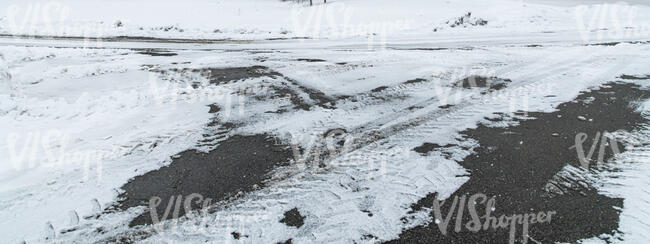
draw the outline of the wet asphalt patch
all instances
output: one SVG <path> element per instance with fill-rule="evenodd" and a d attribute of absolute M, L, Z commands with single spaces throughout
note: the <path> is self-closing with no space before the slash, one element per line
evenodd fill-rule
<path fill-rule="evenodd" d="M 217 84 L 227 83 L 240 80 L 252 78 L 256 78 L 268 76 L 274 77 L 275 76 L 281 76 L 281 74 L 277 72 L 273 71 L 266 67 L 257 65 L 256 66 L 244 67 L 211 68 L 195 69 L 191 70 L 194 72 L 199 72 L 208 78 L 208 79 L 211 84 Z"/>
<path fill-rule="evenodd" d="M 314 104 L 323 108 L 330 109 L 335 108 L 336 104 L 336 99 L 331 97 L 327 95 L 321 91 L 314 88 L 307 87 L 301 84 L 297 81 L 285 76 L 281 76 L 286 80 L 292 83 L 293 86 L 296 86 L 298 91 L 306 93 L 311 100 L 312 100 Z"/>
<path fill-rule="evenodd" d="M 629 44 L 646 44 L 650 43 L 650 41 L 627 41 L 623 42 L 608 42 L 598 43 L 584 44 L 584 46 L 616 46 L 616 45 L 624 43 Z"/>
<path fill-rule="evenodd" d="M 417 79 L 414 79 L 403 82 L 403 84 L 416 84 L 421 83 L 427 81 L 426 79 L 419 78 L 415 78 Z"/>
<path fill-rule="evenodd" d="M 207 79 L 210 84 L 217 85 L 230 83 L 251 78 L 268 77 L 277 77 L 282 76 L 281 74 L 272 70 L 265 66 L 257 65 L 252 66 L 236 67 L 222 67 L 216 68 L 212 67 L 198 68 L 172 68 L 167 70 L 163 69 L 150 69 L 150 71 L 157 72 L 162 74 L 175 73 L 198 73 Z M 200 84 L 196 83 L 192 84 L 193 88 L 198 88 Z"/>
<path fill-rule="evenodd" d="M 622 42 L 603 42 L 605 43 L 600 43 L 586 44 L 586 46 L 615 46 L 621 43 Z"/>
<path fill-rule="evenodd" d="M 590 137 L 585 146 L 590 147 L 592 138 L 599 133 L 621 130 L 633 131 L 648 121 L 635 110 L 634 103 L 650 98 L 650 91 L 642 90 L 639 86 L 625 83 L 610 83 L 598 89 L 582 93 L 575 101 L 559 104 L 557 112 L 547 113 L 530 112 L 529 116 L 535 119 L 518 120 L 518 125 L 505 128 L 488 126 L 481 124 L 475 129 L 469 129 L 461 133 L 466 137 L 477 140 L 481 146 L 475 149 L 473 154 L 465 158 L 460 164 L 470 172 L 470 179 L 441 204 L 439 219 L 426 225 L 404 230 L 397 239 L 388 243 L 506 243 L 510 241 L 509 228 L 490 228 L 471 231 L 466 225 L 471 219 L 464 204 L 452 211 L 456 205 L 451 200 L 466 197 L 467 203 L 470 196 L 481 193 L 496 200 L 490 216 L 495 217 L 544 212 L 555 214 L 548 218 L 550 222 L 531 224 L 529 228 L 530 242 L 536 241 L 543 243 L 566 242 L 572 243 L 585 238 L 600 237 L 604 234 L 617 234 L 620 210 L 623 206 L 623 199 L 602 195 L 593 187 L 582 181 L 582 187 L 564 189 L 563 194 L 554 194 L 548 191 L 548 185 L 567 164 L 580 168 L 580 159 L 575 148 L 576 135 L 583 132 Z M 427 210 L 432 218 L 436 219 L 434 204 L 437 194 L 433 192 L 412 206 L 412 211 Z M 487 200 L 476 204 L 481 224 L 486 222 Z M 523 241 L 522 224 L 517 224 L 515 238 L 517 242 Z M 446 229 L 435 222 L 445 221 L 450 211 L 451 218 Z M 606 150 L 606 159 L 612 156 L 611 150 Z M 600 169 L 589 167 L 591 171 Z M 445 236 L 441 230 L 446 230 Z"/>
<path fill-rule="evenodd" d="M 252 78 L 268 77 L 273 78 L 281 78 L 285 80 L 268 86 L 274 91 L 270 98 L 285 97 L 289 97 L 295 109 L 309 110 L 315 105 L 323 108 L 330 109 L 335 108 L 336 103 L 336 99 L 330 97 L 321 91 L 316 89 L 305 86 L 298 81 L 290 78 L 265 66 L 257 65 L 252 66 L 238 67 L 223 67 L 215 68 L 211 67 L 201 68 L 186 68 L 180 69 L 174 68 L 167 70 L 150 70 L 165 74 L 169 71 L 182 73 L 187 72 L 198 73 L 208 79 L 209 83 L 215 85 L 226 84 Z M 197 89 L 200 84 L 195 82 L 192 86 Z M 301 94 L 305 94 L 309 99 L 303 99 Z"/>
<path fill-rule="evenodd" d="M 325 60 L 321 59 L 304 58 L 303 58 L 299 58 L 298 60 L 297 58 L 297 61 L 310 62 L 326 62 Z"/>
<path fill-rule="evenodd" d="M 301 214 L 297 208 L 294 208 L 284 213 L 284 218 L 280 220 L 280 222 L 285 224 L 288 226 L 299 228 L 304 225 L 304 221 L 305 217 L 301 215 Z"/>
<path fill-rule="evenodd" d="M 167 218 L 184 216 L 185 212 L 184 206 L 179 206 L 193 194 L 200 194 L 204 199 L 209 198 L 217 202 L 236 195 L 241 192 L 247 192 L 263 184 L 271 170 L 288 162 L 292 157 L 291 149 L 286 146 L 276 144 L 277 139 L 264 135 L 251 135 L 247 136 L 237 135 L 229 138 L 222 142 L 213 150 L 207 153 L 191 150 L 181 152 L 175 157 L 170 165 L 134 178 L 121 188 L 125 191 L 120 196 L 119 208 L 123 210 L 137 206 L 149 206 L 151 198 L 160 198 L 156 213 L 158 217 L 165 216 L 165 210 L 169 207 L 178 213 L 167 214 Z M 152 213 L 146 212 L 130 222 L 130 226 L 154 223 Z M 191 209 L 197 209 L 202 207 L 192 201 Z"/>
<path fill-rule="evenodd" d="M 270 87 L 272 91 L 271 98 L 276 98 L 287 97 L 293 106 L 294 109 L 298 109 L 307 111 L 311 109 L 311 104 L 304 100 L 295 89 L 292 89 L 285 84 L 281 85 L 271 85 Z M 285 109 L 281 109 L 273 112 L 278 113 L 282 113 L 289 111 Z"/>
<path fill-rule="evenodd" d="M 415 51 L 441 51 L 454 50 L 454 51 L 458 50 L 463 51 L 470 51 L 475 49 L 472 47 L 459 47 L 453 48 L 437 47 L 433 47 L 431 48 L 392 48 L 390 49 L 396 50 Z"/>
<path fill-rule="evenodd" d="M 137 53 L 140 54 L 152 56 L 175 56 L 178 54 L 174 53 L 165 51 L 159 51 L 161 50 L 156 51 L 152 50 L 148 50 L 144 51 L 141 51 Z"/>
<path fill-rule="evenodd" d="M 375 88 L 370 91 L 372 92 L 380 92 L 385 90 L 388 89 L 388 86 L 382 86 Z"/>
<path fill-rule="evenodd" d="M 292 239 L 289 239 L 283 242 L 279 242 L 276 244 L 292 244 L 292 242 L 293 244 Z"/>
<path fill-rule="evenodd" d="M 620 79 L 633 80 L 646 80 L 650 79 L 650 75 L 640 76 L 628 75 L 624 74 L 619 77 Z"/>
<path fill-rule="evenodd" d="M 289 85 L 286 84 L 282 85 L 280 84 L 272 86 L 278 93 L 290 96 L 292 102 L 297 109 L 308 110 L 311 108 L 312 104 L 308 103 L 301 98 L 299 93 L 306 93 L 309 98 L 313 101 L 313 104 L 325 108 L 334 108 L 335 104 L 335 99 L 331 98 L 322 92 L 316 89 L 307 87 L 301 84 L 297 81 L 285 76 L 278 72 L 272 70 L 267 67 L 256 65 L 258 66 L 242 67 L 220 68 L 208 68 L 200 70 L 193 70 L 193 71 L 202 73 L 209 79 L 211 84 L 219 84 L 250 78 L 267 77 L 281 77 L 292 84 Z"/>
<path fill-rule="evenodd" d="M 232 237 L 236 240 L 240 240 L 242 238 L 247 238 L 250 236 L 248 235 L 242 235 L 241 233 L 237 232 L 231 232 Z"/>
<path fill-rule="evenodd" d="M 365 92 L 352 95 L 341 95 L 335 98 L 338 100 L 347 100 L 353 102 L 358 102 L 359 98 L 362 97 L 368 96 L 378 101 L 384 102 L 393 100 L 394 99 L 404 99 L 405 97 L 397 92 L 394 92 L 400 90 L 402 86 L 407 85 L 413 85 L 413 86 L 429 81 L 421 78 L 415 78 L 401 83 L 396 85 L 386 86 L 379 86 Z M 423 107 L 412 106 L 407 109 L 412 110 L 418 108 L 418 109 Z"/>
<path fill-rule="evenodd" d="M 213 114 L 213 113 L 217 113 L 221 110 L 220 107 L 215 104 L 211 104 L 207 106 L 210 108 L 209 109 L 208 113 Z"/>
<path fill-rule="evenodd" d="M 487 88 L 491 90 L 500 90 L 506 87 L 506 85 L 512 81 L 508 79 L 502 79 L 495 77 L 473 76 L 469 76 L 457 82 L 455 86 L 469 89 L 470 88 Z"/>
<path fill-rule="evenodd" d="M 413 151 L 417 152 L 422 155 L 426 155 L 430 152 L 435 150 L 436 149 L 447 148 L 455 146 L 450 144 L 444 145 L 440 145 L 436 143 L 431 143 L 425 142 L 420 146 L 413 148 Z"/>

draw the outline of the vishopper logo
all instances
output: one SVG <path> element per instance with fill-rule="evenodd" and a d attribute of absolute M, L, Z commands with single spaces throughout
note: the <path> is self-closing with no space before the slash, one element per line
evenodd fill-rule
<path fill-rule="evenodd" d="M 40 1 L 23 2 L 25 3 L 9 5 L 6 10 L 6 19 L 9 25 L 9 30 L 10 34 L 20 36 L 35 36 L 80 37 L 85 38 L 83 47 L 87 47 L 90 41 L 89 38 L 94 38 L 94 41 L 101 44 L 104 28 L 101 23 L 79 22 L 73 22 L 69 20 L 71 8 L 57 1 L 40 2 Z"/>
<path fill-rule="evenodd" d="M 291 146 L 296 166 L 299 171 L 336 167 L 346 167 L 363 168 L 368 180 L 375 178 L 385 176 L 388 164 L 392 161 L 397 160 L 407 161 L 411 155 L 409 148 L 398 147 L 394 147 L 384 150 L 373 150 L 361 152 L 354 150 L 359 147 L 373 141 L 376 137 L 377 133 L 373 131 L 364 133 L 356 136 L 342 129 L 338 128 L 329 130 L 325 133 L 290 135 L 291 139 Z M 306 144 L 305 148 L 298 147 Z"/>
<path fill-rule="evenodd" d="M 262 236 L 261 233 L 251 233 L 247 226 L 266 220 L 270 219 L 269 214 L 255 214 L 227 213 L 208 211 L 213 203 L 211 198 L 207 198 L 197 193 L 193 193 L 186 196 L 181 195 L 175 196 L 171 196 L 165 205 L 165 200 L 157 196 L 150 198 L 149 203 L 149 210 L 153 225 L 156 231 L 161 234 L 182 236 L 193 235 L 201 235 L 205 237 L 211 237 L 224 240 L 228 243 L 236 236 L 242 235 L 253 239 L 258 236 Z M 181 208 L 185 215 L 181 218 Z"/>
<path fill-rule="evenodd" d="M 309 7 L 298 6 L 294 6 L 291 11 L 291 20 L 294 34 L 299 37 L 306 37 L 314 39 L 319 39 L 321 38 L 333 40 L 357 36 L 367 36 L 367 41 L 368 49 L 372 50 L 376 44 L 376 37 L 381 49 L 385 48 L 388 36 L 395 32 L 411 28 L 413 21 L 408 19 L 395 21 L 365 22 L 352 23 L 355 12 L 355 8 L 339 2 L 328 4 Z"/>
<path fill-rule="evenodd" d="M 447 235 L 449 231 L 449 224 L 456 210 L 456 216 L 453 230 L 457 233 L 464 229 L 476 233 L 482 230 L 484 231 L 502 229 L 509 229 L 509 243 L 514 243 L 517 238 L 517 229 L 520 224 L 522 229 L 521 234 L 523 243 L 527 243 L 528 239 L 531 238 L 528 233 L 530 225 L 537 224 L 550 223 L 553 215 L 555 215 L 557 211 L 542 211 L 535 213 L 516 214 L 493 216 L 493 213 L 496 209 L 496 201 L 495 197 L 490 198 L 486 195 L 481 193 L 468 196 L 463 194 L 460 198 L 455 195 L 447 214 L 443 216 L 441 209 L 445 202 L 445 200 L 434 199 L 433 203 L 434 221 L 443 235 Z M 463 217 L 466 208 L 471 219 L 463 225 Z M 484 215 L 480 215 L 480 209 L 476 209 L 478 204 L 485 204 Z"/>
<path fill-rule="evenodd" d="M 466 102 L 476 102 L 474 101 L 488 102 L 496 100 L 501 101 L 506 100 L 508 104 L 508 113 L 513 114 L 521 111 L 526 117 L 529 110 L 529 101 L 531 94 L 546 94 L 551 92 L 554 86 L 547 84 L 520 85 L 509 87 L 513 80 L 497 77 L 495 72 L 489 69 L 457 68 L 445 75 L 432 75 L 432 81 L 434 94 L 438 101 L 440 107 L 447 107 L 451 105 L 457 105 Z"/>
<path fill-rule="evenodd" d="M 121 149 L 115 148 L 110 152 L 95 150 L 68 150 L 67 147 L 70 141 L 71 136 L 59 130 L 48 130 L 46 131 L 34 131 L 22 134 L 18 133 L 10 133 L 7 137 L 7 148 L 10 162 L 14 170 L 21 170 L 32 169 L 40 167 L 51 168 L 62 168 L 68 166 L 77 167 L 81 167 L 83 171 L 83 180 L 88 181 L 90 176 L 91 168 L 95 167 L 96 175 L 98 181 L 102 179 L 103 160 L 108 159 L 113 159 L 121 155 Z"/>
<path fill-rule="evenodd" d="M 444 75 L 433 75 L 431 76 L 435 94 L 441 106 L 449 104 L 454 104 L 461 103 L 467 96 L 476 95 L 495 85 L 497 80 L 495 77 L 495 71 L 488 69 L 476 69 L 471 67 L 455 68 Z"/>
<path fill-rule="evenodd" d="M 30 2 L 23 6 L 15 4 L 8 7 L 6 11 L 7 20 L 9 24 L 11 33 L 17 35 L 33 35 L 38 34 L 57 35 L 61 36 L 65 31 L 63 24 L 69 16 L 70 8 L 61 4 L 60 2 L 50 1 L 45 3 L 37 2 Z M 39 26 L 40 22 L 43 26 Z"/>
<path fill-rule="evenodd" d="M 599 144 L 598 156 L 595 165 L 600 168 L 603 164 L 606 151 L 605 150 L 608 146 L 614 154 L 620 153 L 617 141 L 611 137 L 611 136 L 606 130 L 604 133 L 598 132 L 595 135 L 592 141 L 592 143 L 587 154 L 585 154 L 585 148 L 583 143 L 587 140 L 588 136 L 586 133 L 578 133 L 575 137 L 575 145 L 569 149 L 575 148 L 577 153 L 578 158 L 582 167 L 587 168 L 593 163 L 593 158 L 595 150 Z"/>
<path fill-rule="evenodd" d="M 606 159 L 606 157 L 609 151 L 613 157 L 614 156 L 622 152 L 619 146 L 628 145 L 632 147 L 650 144 L 650 139 L 628 131 L 620 130 L 612 133 L 605 131 L 601 132 L 599 131 L 595 133 L 591 140 L 590 144 L 585 144 L 589 139 L 589 135 L 583 132 L 576 134 L 575 139 L 575 144 L 568 149 L 575 149 L 582 168 L 588 168 L 591 166 L 598 168 L 602 167 Z M 595 155 L 597 149 L 597 155 Z"/>
<path fill-rule="evenodd" d="M 298 134 L 300 135 L 291 134 L 291 145 L 294 158 L 300 170 L 308 168 L 325 166 L 321 164 L 329 158 L 333 158 L 340 154 L 351 151 L 353 149 L 354 137 L 346 132 L 345 130 L 339 128 L 330 130 L 322 134 Z M 299 146 L 300 144 L 304 144 L 306 142 L 307 147 L 302 150 Z"/>
<path fill-rule="evenodd" d="M 149 72 L 148 84 L 153 98 L 157 104 L 174 105 L 178 103 L 184 103 L 189 104 L 201 102 L 215 102 L 221 105 L 220 118 L 225 119 L 233 115 L 237 114 L 241 116 L 245 114 L 246 99 L 246 95 L 253 93 L 265 92 L 269 87 L 248 87 L 238 90 L 229 88 L 222 86 L 211 85 L 207 82 L 193 83 L 183 83 L 173 81 L 175 80 L 184 80 L 182 74 L 174 74 L 175 78 L 164 80 L 159 79 L 159 75 L 153 72 Z M 237 113 L 233 112 L 235 109 Z"/>
<path fill-rule="evenodd" d="M 588 42 L 593 39 L 597 40 L 601 40 L 607 37 L 612 39 L 636 37 L 646 37 L 650 35 L 650 25 L 646 19 L 637 17 L 644 17 L 638 15 L 640 7 L 628 5 L 627 3 L 622 3 L 612 4 L 582 5 L 575 8 L 575 16 L 576 22 L 580 36 L 584 42 Z M 591 34 L 596 31 L 595 35 Z"/>
<path fill-rule="evenodd" d="M 164 209 L 162 216 L 158 216 L 158 207 L 162 205 L 163 200 L 157 196 L 150 198 L 149 203 L 149 210 L 151 218 L 153 224 L 157 224 L 162 222 L 168 219 L 178 219 L 180 213 L 181 207 L 183 207 L 186 215 L 185 216 L 191 217 L 195 206 L 200 206 L 200 209 L 207 209 L 212 203 L 212 198 L 204 198 L 201 194 L 193 193 L 187 196 L 183 202 L 183 195 L 171 196 Z M 170 216 L 169 214 L 173 214 Z"/>

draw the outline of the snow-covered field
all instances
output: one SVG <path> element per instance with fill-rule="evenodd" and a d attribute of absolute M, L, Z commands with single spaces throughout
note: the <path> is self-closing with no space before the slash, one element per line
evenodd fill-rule
<path fill-rule="evenodd" d="M 513 114 L 520 111 L 552 112 L 561 103 L 573 100 L 580 92 L 618 79 L 623 74 L 641 77 L 650 74 L 650 7 L 642 4 L 580 2 L 556 4 L 551 1 L 438 1 L 340 0 L 314 6 L 270 0 L 127 1 L 2 1 L 0 10 L 0 138 L 0 243 L 34 242 L 79 243 L 120 241 L 125 235 L 146 243 L 227 242 L 277 243 L 291 239 L 295 243 L 373 243 L 397 239 L 404 229 L 435 221 L 424 212 L 411 212 L 411 206 L 433 191 L 447 198 L 472 176 L 459 163 L 481 144 L 459 135 L 462 130 L 476 127 L 478 122 L 506 127 L 509 123 L 488 121 L 496 113 Z M 306 167 L 295 152 L 292 163 L 274 169 L 264 186 L 219 203 L 210 211 L 200 213 L 199 221 L 211 221 L 210 228 L 202 228 L 196 219 L 183 218 L 164 231 L 160 225 L 128 227 L 130 220 L 144 211 L 144 206 L 116 212 L 104 210 L 120 201 L 121 187 L 131 179 L 170 164 L 175 156 L 189 148 L 208 152 L 233 135 L 271 135 L 285 145 L 295 144 L 306 150 L 318 145 L 320 135 L 341 127 L 352 140 L 379 134 L 375 139 L 323 160 L 327 167 Z M 648 186 L 647 147 L 621 155 L 644 164 L 624 165 L 618 175 L 599 182 L 602 192 L 626 198 L 620 221 L 621 242 L 642 243 L 650 239 L 647 207 L 650 196 Z M 454 87 L 454 82 L 472 75 L 509 79 L 508 87 L 488 93 Z M 216 83 L 202 71 L 254 66 L 258 75 Z M 297 228 L 279 222 L 285 212 L 295 207 L 305 218 L 304 226 Z M 425 155 L 411 150 L 425 143 L 457 145 Z M 638 109 L 650 115 L 648 101 Z M 625 81 L 647 86 L 647 79 Z M 633 132 L 647 138 L 647 129 Z M 247 237 L 234 238 L 234 230 Z M 587 242 L 601 242 L 597 235 Z M 210 106 L 221 108 L 215 114 Z"/>
<path fill-rule="evenodd" d="M 647 6 L 640 1 L 550 1 L 546 0 L 528 1 L 501 0 L 479 1 L 441 1 L 411 0 L 406 4 L 396 4 L 391 0 L 361 1 L 331 1 L 327 4 L 317 4 L 311 7 L 289 1 L 259 0 L 240 1 L 234 0 L 197 0 L 190 3 L 169 0 L 113 1 L 92 0 L 86 1 L 69 0 L 53 1 L 18 1 L 8 0 L 0 3 L 3 16 L 0 20 L 0 33 L 12 35 L 34 35 L 94 38 L 124 36 L 173 38 L 250 40 L 305 37 L 329 39 L 343 39 L 372 36 L 389 40 L 395 39 L 444 37 L 455 33 L 509 34 L 552 32 L 568 35 L 586 35 L 594 30 L 610 37 L 648 36 L 649 32 Z M 468 13 L 472 14 L 472 21 L 459 25 L 464 28 L 452 28 L 448 22 Z M 477 28 L 465 28 L 477 25 L 477 19 L 487 20 L 487 25 Z"/>

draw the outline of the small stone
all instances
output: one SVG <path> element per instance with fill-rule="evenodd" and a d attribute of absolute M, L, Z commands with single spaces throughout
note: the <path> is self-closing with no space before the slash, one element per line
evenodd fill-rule
<path fill-rule="evenodd" d="M 586 121 L 587 119 L 583 116 L 578 116 L 577 118 L 582 121 Z"/>

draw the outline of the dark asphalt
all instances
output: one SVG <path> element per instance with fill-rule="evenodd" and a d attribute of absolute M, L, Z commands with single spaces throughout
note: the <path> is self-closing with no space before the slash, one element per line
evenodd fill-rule
<path fill-rule="evenodd" d="M 482 193 L 496 200 L 495 210 L 491 216 L 533 213 L 544 211 L 557 211 L 549 223 L 537 223 L 529 227 L 529 236 L 542 243 L 565 242 L 571 243 L 584 238 L 598 237 L 602 234 L 614 234 L 618 228 L 619 210 L 623 205 L 623 199 L 609 197 L 599 194 L 597 190 L 588 185 L 572 184 L 564 190 L 566 194 L 553 194 L 545 190 L 547 183 L 568 163 L 580 168 L 579 160 L 575 148 L 570 149 L 575 143 L 575 136 L 579 133 L 586 133 L 589 137 L 584 146 L 588 149 L 597 132 L 622 130 L 631 131 L 647 121 L 635 112 L 631 102 L 650 98 L 650 92 L 634 85 L 619 83 L 612 83 L 600 89 L 581 94 L 574 102 L 563 103 L 556 108 L 560 111 L 549 113 L 528 113 L 534 120 L 521 120 L 519 125 L 506 128 L 497 128 L 480 125 L 475 129 L 466 130 L 462 133 L 465 137 L 477 140 L 481 145 L 475 152 L 459 163 L 471 173 L 470 179 L 447 200 L 442 204 L 441 212 L 445 218 L 451 206 L 453 198 Z M 398 238 L 387 243 L 509 243 L 509 232 L 508 228 L 470 231 L 464 226 L 471 218 L 465 209 L 460 232 L 454 232 L 457 211 L 449 223 L 447 234 L 443 235 L 435 223 L 406 230 Z M 433 193 L 422 199 L 412 207 L 414 211 L 432 207 L 436 194 Z M 516 234 L 517 242 L 522 241 L 522 226 L 518 225 Z M 485 215 L 485 204 L 478 203 L 477 208 L 480 216 Z M 592 96 L 596 99 L 589 103 L 584 100 Z M 584 116 L 587 120 L 580 120 L 577 116 Z M 606 150 L 608 157 L 612 155 L 610 150 Z M 483 224 L 486 218 L 480 217 Z M 429 214 L 435 219 L 433 211 Z"/>
<path fill-rule="evenodd" d="M 185 201 L 192 194 L 197 193 L 206 198 L 210 198 L 215 202 L 223 200 L 236 195 L 240 191 L 245 192 L 253 190 L 255 185 L 261 186 L 264 180 L 268 178 L 268 173 L 274 168 L 290 161 L 293 155 L 291 149 L 286 146 L 276 144 L 276 139 L 265 135 L 237 136 L 231 137 L 224 141 L 215 149 L 207 153 L 190 150 L 180 153 L 170 165 L 134 178 L 121 188 L 126 191 L 118 197 L 125 199 L 120 202 L 120 209 L 126 209 L 137 206 L 148 206 L 151 197 L 159 197 L 161 201 L 157 210 L 157 216 L 161 219 L 169 203 L 174 208 Z M 150 212 L 146 212 L 130 222 L 130 226 L 153 223 Z M 183 216 L 185 212 L 184 206 L 180 206 L 176 217 Z M 192 202 L 192 209 L 198 209 L 203 204 Z M 178 199 L 180 195 L 183 202 L 177 203 L 172 197 Z M 166 219 L 174 217 L 171 212 Z"/>

